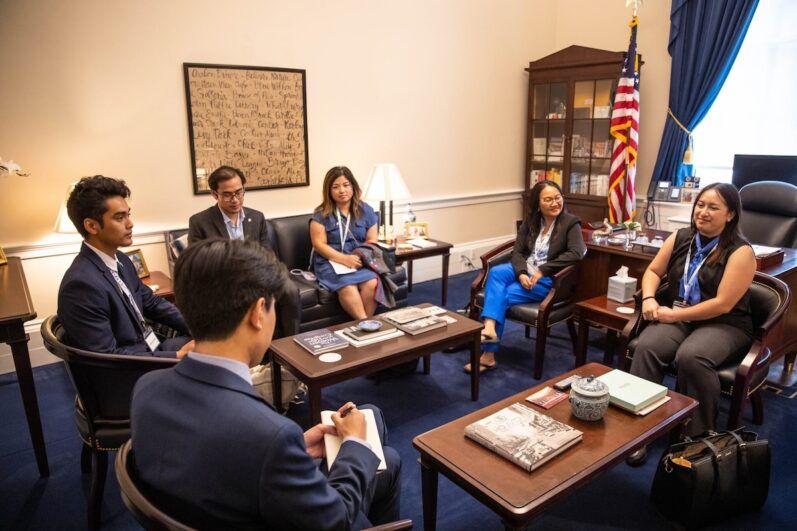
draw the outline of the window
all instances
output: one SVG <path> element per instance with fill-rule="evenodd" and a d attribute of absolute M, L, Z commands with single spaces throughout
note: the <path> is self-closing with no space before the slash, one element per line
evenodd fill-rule
<path fill-rule="evenodd" d="M 693 134 L 695 174 L 701 178 L 701 187 L 714 182 L 730 182 L 732 170 L 734 154 L 797 155 L 797 23 L 797 3 L 793 0 L 761 0 L 753 17 L 748 32 L 726 81 L 703 121 L 696 128 Z"/>

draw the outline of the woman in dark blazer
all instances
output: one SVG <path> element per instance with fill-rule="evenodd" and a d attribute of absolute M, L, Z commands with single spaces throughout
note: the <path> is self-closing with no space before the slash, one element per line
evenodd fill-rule
<path fill-rule="evenodd" d="M 479 370 L 484 371 L 496 368 L 495 354 L 498 350 L 504 326 L 506 312 L 509 307 L 518 304 L 543 301 L 552 287 L 552 276 L 562 269 L 582 259 L 586 249 L 581 230 L 580 219 L 566 212 L 561 187 L 553 181 L 545 180 L 535 184 L 530 190 L 529 211 L 519 229 L 510 263 L 498 265 L 490 269 L 485 288 L 485 300 L 482 315 L 485 324 L 482 333 L 482 351 Z M 465 370 L 470 373 L 471 367 L 467 363 Z"/>

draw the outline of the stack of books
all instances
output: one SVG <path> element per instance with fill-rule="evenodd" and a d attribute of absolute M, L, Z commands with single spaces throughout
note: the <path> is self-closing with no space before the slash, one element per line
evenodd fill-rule
<path fill-rule="evenodd" d="M 620 408 L 636 414 L 646 413 L 652 410 L 649 406 L 659 406 L 667 401 L 667 387 L 616 369 L 597 378 L 607 385 L 610 393 L 610 403 Z"/>
<path fill-rule="evenodd" d="M 396 327 L 383 322 L 383 326 L 375 331 L 365 331 L 356 326 L 347 327 L 336 331 L 335 334 L 343 340 L 356 347 L 360 347 L 383 341 L 404 335 L 404 333 Z"/>
<path fill-rule="evenodd" d="M 514 463 L 529 472 L 534 470 L 582 440 L 582 432 L 520 403 L 515 403 L 485 418 L 467 426 L 464 431 L 466 436 Z"/>
<path fill-rule="evenodd" d="M 388 322 L 407 334 L 415 335 L 433 330 L 439 328 L 447 326 L 448 320 L 433 314 L 430 310 L 416 307 L 409 307 L 389 312 L 379 315 L 382 319 Z"/>

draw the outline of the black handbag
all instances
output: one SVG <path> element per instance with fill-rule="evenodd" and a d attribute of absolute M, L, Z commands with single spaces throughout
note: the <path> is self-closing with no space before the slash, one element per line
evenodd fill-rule
<path fill-rule="evenodd" d="M 770 450 L 767 440 L 759 440 L 756 433 L 740 428 L 736 430 L 710 434 L 704 437 L 675 444 L 666 451 L 659 462 L 651 490 L 651 501 L 666 518 L 680 523 L 689 528 L 694 528 L 725 519 L 741 513 L 760 509 L 767 499 L 770 473 Z"/>

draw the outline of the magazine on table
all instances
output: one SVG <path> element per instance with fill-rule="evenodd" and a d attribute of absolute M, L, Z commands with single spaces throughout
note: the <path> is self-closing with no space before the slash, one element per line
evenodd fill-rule
<path fill-rule="evenodd" d="M 348 337 L 358 341 L 373 339 L 394 333 L 397 329 L 397 327 L 384 323 L 378 330 L 372 331 L 367 331 L 362 329 L 357 326 L 352 326 L 342 329 L 342 332 Z"/>
<path fill-rule="evenodd" d="M 545 409 L 549 409 L 555 405 L 567 399 L 570 395 L 566 392 L 560 391 L 549 386 L 527 397 L 526 400 Z"/>
<path fill-rule="evenodd" d="M 396 329 L 389 334 L 379 336 L 374 338 L 370 338 L 361 340 L 357 340 L 346 334 L 345 330 L 338 330 L 334 332 L 338 337 L 357 348 L 392 339 L 405 335 L 400 329 Z"/>
<path fill-rule="evenodd" d="M 349 344 L 345 339 L 341 338 L 334 334 L 327 328 L 302 333 L 294 336 L 294 341 L 303 348 L 312 354 L 316 355 L 337 350 L 348 346 Z"/>
<path fill-rule="evenodd" d="M 520 403 L 515 403 L 485 418 L 471 424 L 465 428 L 465 435 L 475 441 L 514 463 L 527 471 L 532 471 L 582 440 L 582 432 Z"/>

